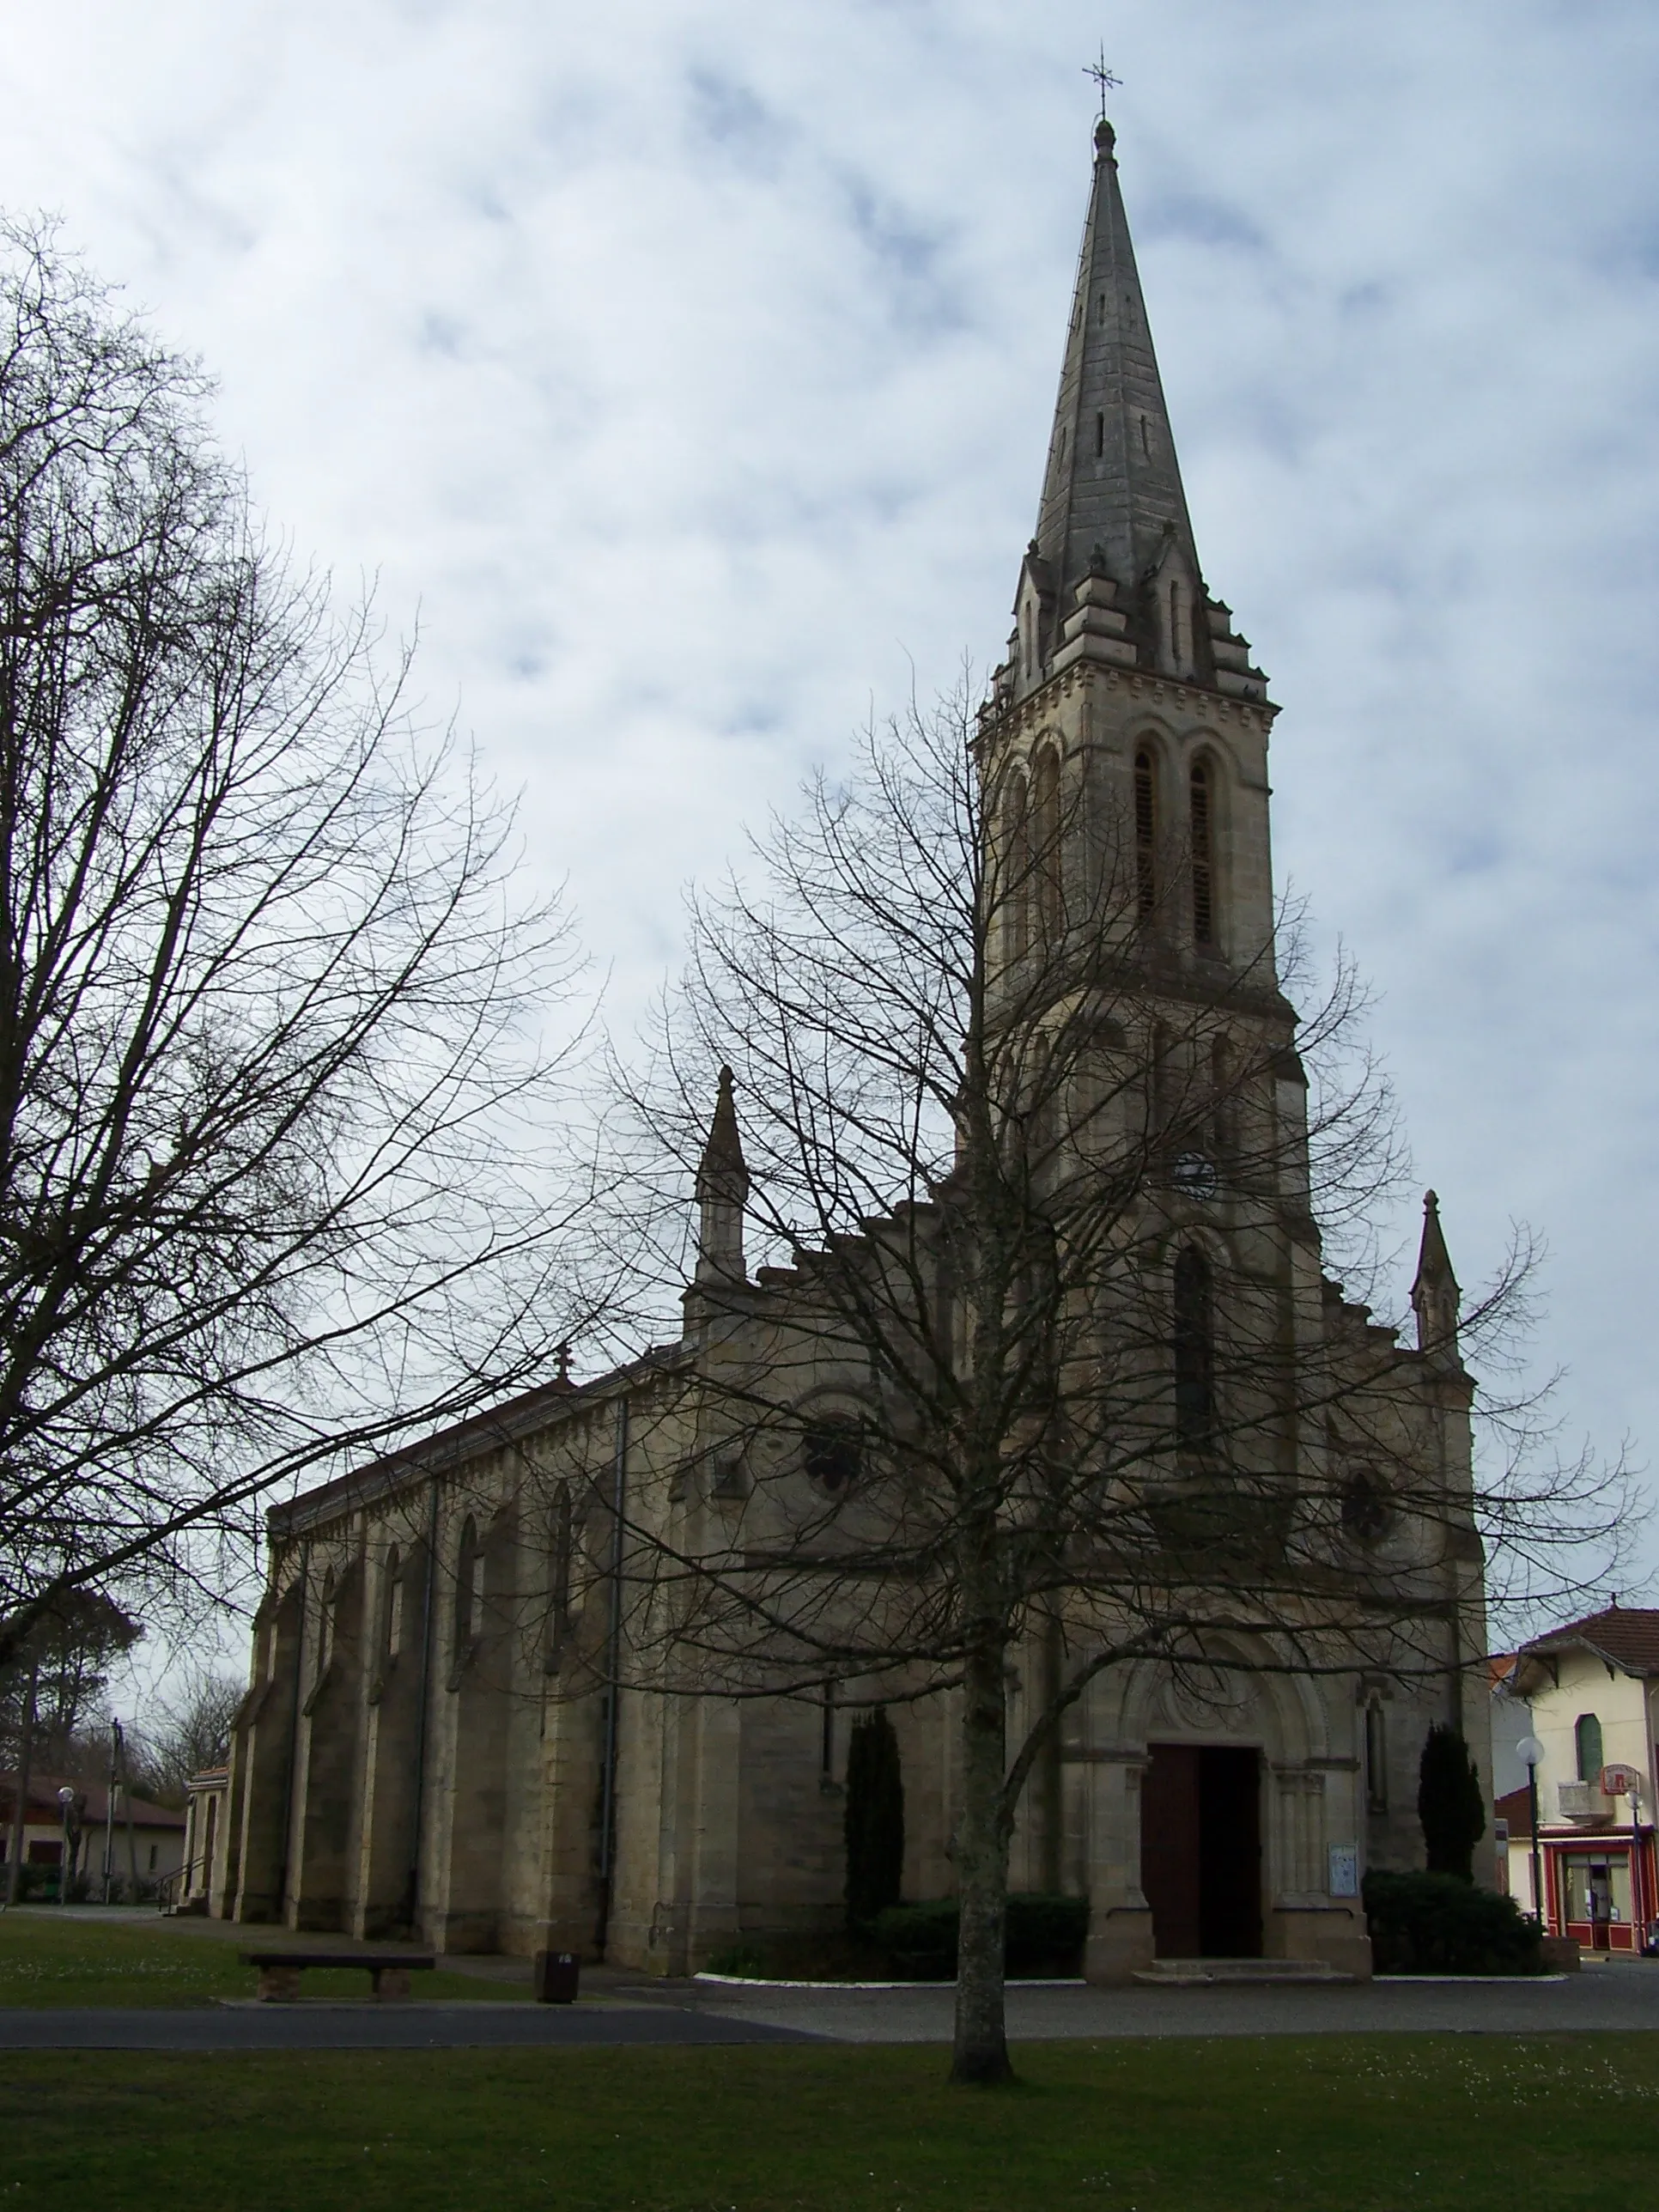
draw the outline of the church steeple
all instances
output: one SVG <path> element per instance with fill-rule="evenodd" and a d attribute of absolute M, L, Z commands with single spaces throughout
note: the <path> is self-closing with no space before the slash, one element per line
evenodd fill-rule
<path fill-rule="evenodd" d="M 1118 178 L 1113 125 L 1103 118 L 1097 127 L 1095 168 L 1037 526 L 1036 549 L 1061 588 L 1076 584 L 1098 547 L 1108 573 L 1122 589 L 1133 587 L 1172 543 L 1194 579 L 1199 563 Z"/>
<path fill-rule="evenodd" d="M 1229 611 L 1205 590 L 1119 182 L 1114 127 L 1103 118 L 1096 129 L 1094 174 L 1035 538 L 1028 549 L 1016 601 L 1016 629 L 1002 690 L 1022 696 L 1061 666 L 1085 657 L 1135 665 L 1243 698 L 1265 699 L 1265 679 L 1249 664 L 1248 645 L 1232 633 Z"/>

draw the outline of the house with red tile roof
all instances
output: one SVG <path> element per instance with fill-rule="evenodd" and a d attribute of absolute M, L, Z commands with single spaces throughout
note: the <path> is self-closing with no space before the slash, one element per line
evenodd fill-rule
<path fill-rule="evenodd" d="M 1546 1927 L 1552 1933 L 1574 1936 L 1588 1948 L 1610 1951 L 1638 1951 L 1650 1927 L 1659 1922 L 1659 1864 L 1655 1841 L 1656 1782 L 1659 1766 L 1659 1609 L 1621 1607 L 1613 1606 L 1534 1638 L 1517 1652 L 1503 1686 L 1509 1697 L 1525 1701 L 1542 1755 L 1536 1765 L 1537 1857 Z M 1508 1822 L 1511 1894 L 1535 1911 L 1531 1790 L 1525 1786 L 1508 1793 L 1495 1809 Z"/>

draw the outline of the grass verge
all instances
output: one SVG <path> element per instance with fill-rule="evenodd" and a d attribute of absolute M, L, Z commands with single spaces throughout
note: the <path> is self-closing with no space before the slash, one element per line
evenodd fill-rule
<path fill-rule="evenodd" d="M 7 2181 L 26 2203 L 68 2189 L 116 2212 L 186 2191 L 198 2212 L 1583 2212 L 1647 2201 L 1659 2131 L 1659 2036 L 1436 2037 L 1176 2039 L 1024 2047 L 1018 2087 L 989 2094 L 947 2090 L 938 2048 L 698 2048 L 264 2055 L 8 2054 L 0 2090 Z"/>
<path fill-rule="evenodd" d="M 104 1924 L 82 1916 L 56 1922 L 45 1915 L 0 1915 L 0 2007 L 141 2007 L 204 2004 L 223 1997 L 251 1997 L 255 1994 L 256 1973 L 239 1962 L 239 1951 L 305 1942 L 279 1931 L 251 1927 L 239 1932 L 240 1942 L 198 1932 L 185 1923 Z M 525 1984 L 495 1984 L 440 1969 L 411 1978 L 416 1997 L 451 2000 L 529 1998 Z M 301 1984 L 306 1998 L 366 1998 L 370 1993 L 368 1975 L 359 1970 L 308 1970 Z"/>

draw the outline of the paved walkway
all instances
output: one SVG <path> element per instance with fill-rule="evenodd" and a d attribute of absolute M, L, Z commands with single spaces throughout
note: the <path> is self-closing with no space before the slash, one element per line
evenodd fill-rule
<path fill-rule="evenodd" d="M 1009 2036 L 1019 2041 L 1129 2037 L 1451 2032 L 1504 2034 L 1595 2031 L 1659 2031 L 1659 1962 L 1593 1967 L 1560 1980 L 1492 1983 L 1383 1982 L 1331 1987 L 1222 1987 L 1193 1990 L 1068 1988 L 1009 1990 Z M 702 2016 L 798 2028 L 837 2040 L 861 2042 L 945 2042 L 951 2038 L 952 1993 L 943 1989 L 867 1991 L 773 1990 L 748 1992 L 702 1984 L 710 1993 L 696 2002 Z"/>

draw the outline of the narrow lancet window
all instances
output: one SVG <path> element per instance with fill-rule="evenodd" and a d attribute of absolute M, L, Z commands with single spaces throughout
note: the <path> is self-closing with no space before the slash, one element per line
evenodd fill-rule
<path fill-rule="evenodd" d="M 1031 842 L 1027 782 L 1023 774 L 1016 774 L 1010 781 L 1005 814 L 1004 856 L 1006 877 L 1004 896 L 1011 957 L 1015 960 L 1024 959 L 1030 949 L 1031 898 Z"/>
<path fill-rule="evenodd" d="M 1375 1814 L 1385 1813 L 1389 1808 L 1388 1765 L 1385 1711 L 1381 1705 L 1374 1702 L 1367 1706 L 1365 1713 L 1365 1739 L 1367 1800 L 1368 1810 Z"/>
<path fill-rule="evenodd" d="M 383 1569 L 380 1645 L 381 1665 L 386 1665 L 397 1656 L 401 1641 L 402 1611 L 401 1554 L 395 1544 L 387 1551 Z"/>
<path fill-rule="evenodd" d="M 1194 940 L 1199 947 L 1212 948 L 1216 943 L 1213 837 L 1212 775 L 1208 763 L 1201 761 L 1194 765 L 1190 779 L 1190 815 L 1192 855 L 1192 912 Z"/>
<path fill-rule="evenodd" d="M 463 1526 L 457 1553 L 453 1636 L 453 1652 L 458 1662 L 465 1657 L 476 1632 L 478 1566 L 478 1541 L 476 1521 L 470 1514 Z"/>
<path fill-rule="evenodd" d="M 1213 1306 L 1211 1270 L 1203 1253 L 1190 1245 L 1180 1253 L 1174 1268 L 1173 1300 L 1176 1429 L 1178 1445 L 1188 1450 L 1204 1450 L 1212 1443 L 1214 1423 L 1214 1379 Z"/>
<path fill-rule="evenodd" d="M 1104 412 L 1097 412 L 1095 419 L 1095 451 L 1097 458 L 1103 457 L 1104 449 Z"/>
<path fill-rule="evenodd" d="M 1134 814 L 1137 912 L 1142 920 L 1150 917 L 1157 904 L 1158 790 L 1156 764 L 1150 750 L 1142 748 L 1134 757 Z"/>
<path fill-rule="evenodd" d="M 556 1486 L 550 1521 L 549 1571 L 549 1610 L 545 1649 L 547 1671 L 556 1672 L 565 1657 L 569 1638 L 574 1548 L 574 1521 L 570 1485 L 562 1481 Z"/>
<path fill-rule="evenodd" d="M 1037 756 L 1033 770 L 1033 809 L 1036 842 L 1036 872 L 1041 925 L 1045 934 L 1052 939 L 1060 930 L 1062 866 L 1059 765 L 1054 751 L 1046 746 Z"/>
<path fill-rule="evenodd" d="M 1219 1035 L 1211 1041 L 1212 1141 L 1218 1156 L 1225 1160 L 1232 1152 L 1235 1126 L 1235 1056 L 1230 1038 Z"/>
<path fill-rule="evenodd" d="M 331 1566 L 325 1576 L 321 1594 L 318 1631 L 317 1671 L 319 1678 L 326 1673 L 333 1656 L 338 1587 L 335 1571 Z"/>

